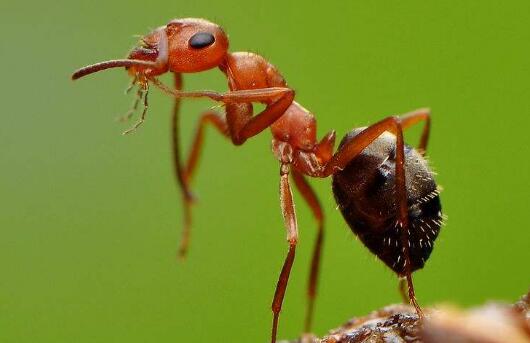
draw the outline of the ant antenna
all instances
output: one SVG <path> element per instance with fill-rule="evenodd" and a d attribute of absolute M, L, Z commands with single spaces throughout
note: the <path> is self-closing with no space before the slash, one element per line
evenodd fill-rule
<path fill-rule="evenodd" d="M 76 80 L 90 74 L 98 72 L 104 70 L 112 68 L 125 67 L 139 66 L 146 67 L 155 68 L 159 65 L 154 62 L 140 60 L 126 59 L 121 59 L 117 60 L 112 60 L 101 62 L 81 68 L 74 72 L 71 76 L 72 80 Z"/>

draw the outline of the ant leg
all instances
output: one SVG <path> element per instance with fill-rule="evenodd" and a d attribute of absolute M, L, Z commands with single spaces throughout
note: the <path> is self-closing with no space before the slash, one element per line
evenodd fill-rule
<path fill-rule="evenodd" d="M 395 180 L 396 199 L 398 204 L 399 217 L 398 224 L 401 228 L 401 242 L 404 258 L 404 271 L 398 276 L 407 278 L 408 290 L 408 294 L 411 302 L 415 308 L 418 315 L 423 318 L 423 313 L 416 300 L 412 278 L 411 264 L 408 244 L 409 236 L 408 229 L 409 225 L 408 218 L 408 211 L 405 172 L 404 166 L 405 162 L 403 132 L 400 117 L 391 116 L 384 119 L 370 126 L 346 143 L 340 148 L 326 165 L 320 176 L 324 177 L 332 174 L 336 171 L 342 170 L 350 161 L 362 152 L 365 148 L 386 131 L 394 133 L 396 137 Z"/>
<path fill-rule="evenodd" d="M 179 248 L 179 258 L 185 258 L 188 250 L 190 239 L 192 219 L 191 216 L 191 206 L 195 200 L 191 194 L 191 190 L 189 188 L 189 184 L 195 171 L 202 148 L 203 142 L 203 133 L 205 125 L 209 123 L 219 130 L 223 135 L 228 136 L 227 131 L 227 125 L 224 119 L 216 113 L 212 111 L 208 111 L 201 116 L 190 150 L 187 162 L 184 168 L 181 167 L 182 176 L 185 187 L 191 196 L 191 197 L 183 196 L 184 207 L 185 223 Z"/>
<path fill-rule="evenodd" d="M 408 297 L 407 290 L 407 282 L 406 278 L 399 277 L 399 283 L 398 288 L 404 304 L 410 304 L 410 298 Z"/>
<path fill-rule="evenodd" d="M 193 197 L 186 179 L 181 160 L 180 139 L 180 108 L 181 98 L 175 96 L 171 120 L 171 143 L 175 176 L 181 191 L 183 207 L 183 227 L 179 246 L 178 255 L 180 259 L 185 258 L 189 244 L 191 224 L 191 205 L 193 201 Z M 174 73 L 174 82 L 176 90 L 179 91 L 182 89 L 182 75 L 178 73 Z"/>
<path fill-rule="evenodd" d="M 139 120 L 129 129 L 123 132 L 123 136 L 131 133 L 135 131 L 145 120 L 146 115 L 148 108 L 148 102 L 149 84 L 145 82 L 145 85 L 142 85 L 144 94 L 143 99 L 143 110 Z"/>
<path fill-rule="evenodd" d="M 294 93 L 286 93 L 277 100 L 267 105 L 267 107 L 261 112 L 253 116 L 252 113 L 252 105 L 250 102 L 236 103 L 229 102 L 226 106 L 226 117 L 231 139 L 234 145 L 241 145 L 248 139 L 258 134 L 271 125 L 282 115 L 283 115 L 292 102 Z"/>
<path fill-rule="evenodd" d="M 427 147 L 429 137 L 430 133 L 431 122 L 431 118 L 430 114 L 431 112 L 429 108 L 421 108 L 402 115 L 400 117 L 402 128 L 406 129 L 420 122 L 421 121 L 425 121 L 422 131 L 419 144 L 417 148 L 418 152 L 423 156 L 425 155 Z M 406 287 L 407 279 L 405 278 L 400 278 L 399 285 L 400 293 L 405 304 L 410 304 L 412 299 L 414 303 L 417 308 L 416 298 L 411 298 L 408 294 L 407 296 L 405 285 Z M 412 293 L 414 293 L 414 289 L 412 287 Z M 410 280 L 410 284 L 412 284 L 412 280 Z"/>
<path fill-rule="evenodd" d="M 187 182 L 190 182 L 193 176 L 196 169 L 197 165 L 202 149 L 204 138 L 204 129 L 206 126 L 206 124 L 210 124 L 217 129 L 220 133 L 226 137 L 228 137 L 228 127 L 225 119 L 215 112 L 210 110 L 203 113 L 200 118 L 190 150 L 187 161 L 185 170 L 184 172 Z"/>
<path fill-rule="evenodd" d="M 426 151 L 430 132 L 431 123 L 430 108 L 421 108 L 423 109 L 418 109 L 400 116 L 401 123 L 404 130 L 421 121 L 425 121 L 417 150 L 424 156 Z"/>
<path fill-rule="evenodd" d="M 276 100 L 269 104 L 267 106 L 262 112 L 257 114 L 247 121 L 240 131 L 232 137 L 236 144 L 242 144 L 248 139 L 258 134 L 271 125 L 282 115 L 283 115 L 288 108 L 292 103 L 294 99 L 294 90 L 286 89 L 284 93 Z M 233 119 L 227 114 L 227 120 Z"/>
<path fill-rule="evenodd" d="M 294 91 L 289 88 L 274 87 L 251 90 L 242 90 L 232 91 L 222 94 L 208 91 L 204 92 L 190 92 L 181 94 L 191 94 L 203 97 L 208 97 L 214 100 L 222 102 L 226 104 L 226 118 L 230 134 L 233 144 L 237 145 L 241 145 L 248 139 L 258 134 L 274 123 L 281 116 L 282 116 L 294 100 Z M 252 102 L 259 102 L 267 104 L 265 109 L 252 117 Z"/>
<path fill-rule="evenodd" d="M 298 238 L 298 233 L 296 215 L 290 186 L 288 177 L 289 171 L 289 165 L 281 163 L 280 173 L 280 198 L 282 214 L 284 219 L 285 226 L 287 230 L 287 239 L 289 243 L 289 250 L 283 265 L 276 288 L 272 304 L 273 318 L 271 338 L 271 343 L 275 343 L 276 341 L 278 322 L 279 316 L 288 282 L 291 269 L 294 261 L 296 246 Z"/>
<path fill-rule="evenodd" d="M 206 97 L 226 104 L 226 118 L 230 132 L 230 136 L 234 145 L 241 145 L 248 139 L 258 134 L 274 123 L 288 108 L 294 100 L 294 90 L 284 87 L 276 87 L 246 90 L 237 90 L 224 93 L 223 94 L 212 91 L 183 92 L 172 90 L 155 78 L 149 80 L 156 86 L 166 93 L 176 98 L 189 97 L 195 98 Z M 254 102 L 266 103 L 266 108 L 261 112 L 252 117 L 251 103 Z"/>
<path fill-rule="evenodd" d="M 125 114 L 118 118 L 118 121 L 123 122 L 129 121 L 132 117 L 135 111 L 137 110 L 138 106 L 144 95 L 143 88 L 139 87 L 136 94 L 135 98 L 130 108 Z"/>
<path fill-rule="evenodd" d="M 264 89 L 232 91 L 221 95 L 220 101 L 226 103 L 226 117 L 232 141 L 235 145 L 241 145 L 248 139 L 258 134 L 274 123 L 278 118 L 282 116 L 294 100 L 294 91 L 289 88 L 262 88 Z M 252 117 L 252 102 L 261 102 L 267 104 L 265 109 Z"/>
<path fill-rule="evenodd" d="M 311 332 L 314 306 L 316 295 L 318 280 L 321 258 L 321 253 L 324 236 L 324 229 L 323 225 L 324 219 L 322 208 L 320 203 L 314 191 L 304 176 L 300 172 L 293 171 L 292 175 L 295 185 L 309 206 L 317 222 L 317 235 L 314 245 L 307 292 L 308 300 L 308 304 L 306 312 L 305 325 L 304 329 L 306 333 Z"/>
<path fill-rule="evenodd" d="M 180 259 L 185 258 L 188 250 L 190 240 L 191 228 L 191 205 L 193 204 L 194 198 L 189 186 L 189 182 L 196 166 L 202 145 L 203 139 L 203 128 L 206 123 L 210 122 L 224 134 L 226 131 L 226 124 L 223 119 L 213 112 L 207 112 L 201 116 L 198 127 L 187 162 L 184 168 L 181 161 L 180 138 L 180 107 L 181 97 L 175 97 L 172 119 L 171 131 L 174 168 L 176 178 L 182 192 L 182 196 L 184 217 L 184 225 L 178 251 L 178 255 Z M 182 88 L 182 74 L 175 74 L 174 83 L 178 93 Z"/>

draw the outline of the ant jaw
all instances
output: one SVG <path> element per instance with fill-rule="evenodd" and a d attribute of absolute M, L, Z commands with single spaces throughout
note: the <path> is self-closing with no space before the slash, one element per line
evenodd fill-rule
<path fill-rule="evenodd" d="M 73 81 L 78 79 L 94 73 L 108 69 L 115 68 L 123 67 L 127 68 L 134 67 L 139 67 L 142 69 L 157 69 L 160 67 L 157 63 L 149 61 L 138 60 L 130 59 L 122 59 L 118 60 L 112 60 L 101 62 L 91 65 L 86 66 L 75 71 L 71 77 Z"/>

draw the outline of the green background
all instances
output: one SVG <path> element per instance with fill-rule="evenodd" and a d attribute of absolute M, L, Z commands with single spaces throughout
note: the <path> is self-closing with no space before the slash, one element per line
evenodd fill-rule
<path fill-rule="evenodd" d="M 53 0 L 42 2 L 4 1 L 0 6 L 2 80 L 0 140 L 0 342 L 202 342 L 206 341 L 267 342 L 271 323 L 270 302 L 287 247 L 278 202 L 278 165 L 270 152 L 270 136 L 268 132 L 237 148 L 209 129 L 202 164 L 193 186 L 201 201 L 194 209 L 193 239 L 189 259 L 182 264 L 175 259 L 180 230 L 181 206 L 172 173 L 169 146 L 170 98 L 153 90 L 148 120 L 135 135 L 121 136 L 125 126 L 112 120 L 127 109 L 132 98 L 122 95 L 129 78 L 120 70 L 109 71 L 74 83 L 68 77 L 75 68 L 105 59 L 123 57 L 139 36 L 177 17 L 205 17 L 222 25 L 231 37 L 231 51 L 257 51 L 277 66 L 297 93 L 297 100 L 317 115 L 319 136 L 334 128 L 340 137 L 353 127 L 367 125 L 386 116 L 429 105 L 434 110 L 429 155 L 443 190 L 443 210 L 449 217 L 426 268 L 414 274 L 420 304 L 451 303 L 469 306 L 491 299 L 514 301 L 529 287 L 529 155 L 530 1 L 453 1 L 328 1 L 318 6 L 306 1 L 119 1 L 110 2 Z M 336 209 L 328 180 L 313 180 L 326 212 L 326 242 L 314 330 L 320 334 L 351 317 L 399 300 L 395 276 L 356 240 Z M 296 338 L 302 328 L 305 305 L 305 289 L 315 225 L 305 204 L 295 195 L 300 231 L 299 249 L 280 322 L 279 337 Z M 186 89 L 227 89 L 219 70 L 185 76 Z M 206 101 L 185 101 L 182 138 L 187 146 L 200 111 L 213 105 Z M 407 133 L 407 139 L 415 144 L 419 129 Z"/>

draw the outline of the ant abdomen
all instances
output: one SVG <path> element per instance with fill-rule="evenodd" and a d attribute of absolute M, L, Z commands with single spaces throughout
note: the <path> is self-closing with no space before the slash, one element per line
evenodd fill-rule
<path fill-rule="evenodd" d="M 395 190 L 395 156 L 396 138 L 393 134 L 386 132 L 368 146 L 341 171 L 334 174 L 332 185 L 336 201 L 345 219 L 354 233 L 358 236 L 365 246 L 397 274 L 403 276 L 407 271 L 405 267 L 406 256 L 404 254 L 406 250 L 402 243 L 401 227 L 398 218 L 399 205 Z M 438 235 L 442 222 L 442 215 L 438 189 L 426 160 L 415 148 L 405 145 L 405 170 L 409 225 L 403 229 L 409 229 L 407 245 L 411 272 L 422 268 L 432 252 L 434 241 Z M 344 137 L 340 146 L 351 140 L 365 128 L 359 128 L 353 130 Z"/>

